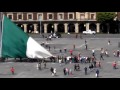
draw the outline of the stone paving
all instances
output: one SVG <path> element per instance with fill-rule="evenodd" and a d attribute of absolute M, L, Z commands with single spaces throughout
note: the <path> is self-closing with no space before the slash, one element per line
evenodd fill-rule
<path fill-rule="evenodd" d="M 59 50 L 60 49 L 67 48 L 67 50 L 69 50 L 73 48 L 73 44 L 77 45 L 76 46 L 76 48 L 73 52 L 75 55 L 79 53 L 81 53 L 82 56 L 91 56 L 92 50 L 93 49 L 95 49 L 95 53 L 97 60 L 100 60 L 100 49 L 102 48 L 107 49 L 110 56 L 110 57 L 103 56 L 105 60 L 101 60 L 102 66 L 102 68 L 98 70 L 100 70 L 100 77 L 98 78 L 119 78 L 120 76 L 120 58 L 116 57 L 113 56 L 113 51 L 116 50 L 120 49 L 119 47 L 118 49 L 118 42 L 120 42 L 120 38 L 111 37 L 105 38 L 101 36 L 101 37 L 92 37 L 87 36 L 82 39 L 78 38 L 77 39 L 73 37 L 66 38 L 62 38 L 52 39 L 52 41 L 48 41 L 48 45 L 49 44 L 51 48 L 50 52 L 54 55 L 58 55 L 69 56 L 69 52 L 65 53 L 63 51 L 60 55 Z M 22 62 L 1 62 L 0 65 L 0 78 L 96 78 L 95 75 L 95 69 L 91 71 L 89 70 L 87 75 L 84 74 L 84 67 L 87 66 L 87 68 L 89 64 L 80 64 L 81 71 L 74 71 L 74 63 L 65 65 L 64 62 L 61 67 L 59 64 L 60 63 L 47 63 L 47 69 L 42 68 L 41 72 L 36 69 L 36 64 L 38 63 Z M 71 68 L 73 72 L 73 75 L 65 76 L 64 76 L 63 72 L 63 68 L 66 68 L 64 67 Z M 57 76 L 51 76 L 50 69 L 52 67 L 56 68 L 57 72 Z M 46 40 L 42 38 L 32 36 L 35 40 L 41 44 L 42 42 L 46 42 Z M 118 69 L 114 70 L 113 71 L 112 64 L 113 61 L 117 61 L 118 65 Z M 10 71 L 10 67 L 12 67 L 12 65 L 15 69 L 15 75 L 11 75 Z M 85 41 L 86 38 L 88 45 L 88 50 L 85 50 L 85 45 L 84 47 Z M 108 45 L 108 39 L 112 40 L 111 41 L 111 45 Z M 56 49 L 54 50 L 53 48 L 55 45 Z"/>

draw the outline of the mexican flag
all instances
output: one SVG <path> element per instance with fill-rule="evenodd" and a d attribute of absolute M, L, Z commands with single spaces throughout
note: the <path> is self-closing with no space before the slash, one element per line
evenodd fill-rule
<path fill-rule="evenodd" d="M 47 58 L 52 56 L 53 55 L 49 52 L 43 47 L 38 43 L 31 37 L 20 28 L 18 26 L 5 16 L 3 16 L 3 18 L 1 22 L 2 22 L 2 28 L 0 30 L 0 57 L 7 58 L 5 57 L 10 58 Z"/>

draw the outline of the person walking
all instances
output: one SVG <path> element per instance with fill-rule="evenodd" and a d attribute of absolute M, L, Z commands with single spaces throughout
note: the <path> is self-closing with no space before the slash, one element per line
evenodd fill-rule
<path fill-rule="evenodd" d="M 75 51 L 75 45 L 74 43 L 73 48 Z"/>
<path fill-rule="evenodd" d="M 66 68 L 63 69 L 64 75 L 66 75 Z"/>
<path fill-rule="evenodd" d="M 53 69 L 54 76 L 56 76 L 56 68 Z"/>
<path fill-rule="evenodd" d="M 97 68 L 96 72 L 96 76 L 98 79 L 99 75 L 99 70 Z"/>
<path fill-rule="evenodd" d="M 46 68 L 46 62 L 44 60 L 44 68 Z"/>
<path fill-rule="evenodd" d="M 69 74 L 72 75 L 74 75 L 72 73 L 72 69 L 69 69 Z"/>

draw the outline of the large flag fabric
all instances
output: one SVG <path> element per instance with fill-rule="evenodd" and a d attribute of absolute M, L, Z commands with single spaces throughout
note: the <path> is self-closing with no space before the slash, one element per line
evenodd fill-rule
<path fill-rule="evenodd" d="M 28 57 L 29 58 L 47 58 L 52 56 L 53 55 L 49 52 L 43 47 L 38 43 L 31 37 L 27 34 L 20 28 L 18 26 L 5 16 L 3 17 L 2 26 L 2 48 L 1 57 L 20 58 L 18 57 L 24 58 Z"/>

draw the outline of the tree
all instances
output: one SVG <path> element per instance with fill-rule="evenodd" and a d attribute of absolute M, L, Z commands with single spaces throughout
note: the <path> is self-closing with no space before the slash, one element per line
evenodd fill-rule
<path fill-rule="evenodd" d="M 97 12 L 97 17 L 96 18 L 98 22 L 102 23 L 106 23 L 107 27 L 107 30 L 109 34 L 110 26 L 109 24 L 113 21 L 116 16 L 117 16 L 115 12 Z"/>
<path fill-rule="evenodd" d="M 113 21 L 116 16 L 115 12 L 97 12 L 97 21 L 102 22 L 106 22 Z"/>

